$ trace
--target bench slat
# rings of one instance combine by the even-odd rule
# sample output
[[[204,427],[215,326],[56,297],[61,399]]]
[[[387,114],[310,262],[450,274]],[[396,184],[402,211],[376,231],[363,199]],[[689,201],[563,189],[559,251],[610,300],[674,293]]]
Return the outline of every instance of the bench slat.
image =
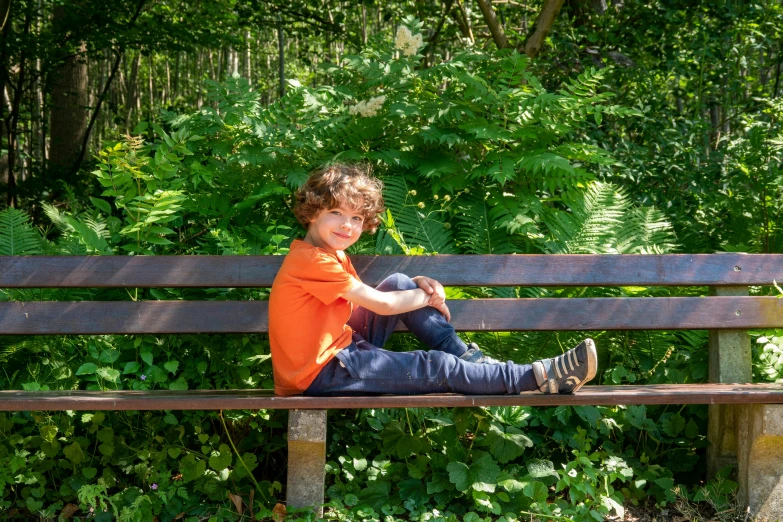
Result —
[[[671,255],[490,255],[480,256],[458,255],[416,256],[357,256],[351,257],[362,279],[374,286],[390,273],[401,272],[410,275],[429,275],[450,286],[682,286],[771,285],[773,280],[783,281],[783,254],[746,255],[742,254],[729,254]],[[283,259],[281,256],[0,256],[0,288],[93,287],[270,287]]]
[[[676,297],[668,298],[500,299],[449,300],[453,326],[459,331],[544,331],[561,330],[718,329],[770,328],[780,326],[783,315],[783,300],[773,297]],[[267,301],[159,301],[137,302],[86,302],[0,302],[0,334],[135,334],[214,333],[263,333],[268,331]],[[397,330],[406,331],[401,323]]]
[[[547,395],[536,392],[527,392],[520,395],[478,395],[438,394],[406,396],[306,397],[302,396],[276,397],[271,390],[198,390],[178,392],[166,391],[0,391],[0,411],[77,410],[182,410],[255,409],[331,409],[427,407],[524,406],[654,404],[698,404],[783,403],[783,385],[766,384],[689,384],[598,386],[586,386],[574,395]]]

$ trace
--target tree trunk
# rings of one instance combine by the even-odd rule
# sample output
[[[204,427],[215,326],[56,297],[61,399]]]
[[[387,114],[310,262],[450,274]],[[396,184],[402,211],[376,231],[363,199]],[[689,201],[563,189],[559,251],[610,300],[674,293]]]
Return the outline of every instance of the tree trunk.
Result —
[[[132,120],[133,111],[138,109],[139,94],[138,79],[139,67],[140,69],[141,52],[138,51],[132,61],[131,69],[126,88],[127,96],[126,95],[127,103],[126,132],[129,133],[135,125],[135,121]]]
[[[540,51],[544,41],[550,30],[565,0],[545,0],[535,24],[535,29],[533,33],[527,40],[524,45],[524,51],[530,58],[535,58]]]
[[[52,76],[54,80],[51,93],[52,105],[50,127],[50,153],[49,164],[54,175],[63,178],[67,183],[72,181],[69,173],[78,156],[87,126],[88,84],[88,73],[85,42],[79,42],[76,53],[67,57]],[[54,12],[54,25],[64,18],[64,7],[55,7]]]
[[[364,3],[362,3],[361,8],[361,30],[362,42],[363,46],[367,46],[367,18],[366,7]]]
[[[502,25],[498,20],[489,0],[477,0],[485,21],[489,28],[494,41],[499,49],[502,49],[508,46],[508,41]]]
[[[154,108],[155,87],[154,80],[154,60],[153,55],[151,52],[148,58],[148,81],[149,103],[149,108],[148,117],[151,121]]]
[[[252,75],[251,60],[250,39],[251,37],[249,29],[245,33],[243,55],[243,74],[245,79],[252,85]]]
[[[282,22],[279,22],[277,30],[278,34],[278,43],[279,65],[278,69],[279,81],[279,94],[281,99],[285,93],[285,74],[284,67],[285,63],[284,52],[284,34],[282,24]]]

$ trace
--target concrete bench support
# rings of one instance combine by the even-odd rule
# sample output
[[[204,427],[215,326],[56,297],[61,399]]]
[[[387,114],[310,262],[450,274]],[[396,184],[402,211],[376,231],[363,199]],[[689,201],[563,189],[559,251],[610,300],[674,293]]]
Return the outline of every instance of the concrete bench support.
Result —
[[[739,471],[739,498],[759,520],[783,520],[783,477],[780,472],[783,468],[783,405],[749,404],[737,406],[738,467]]]
[[[709,335],[709,383],[752,383],[751,349],[750,338],[745,330],[710,330]],[[735,406],[714,404],[709,406],[708,435],[709,445],[707,454],[708,460],[708,474],[711,478],[721,468],[727,466],[737,467],[737,433],[735,419]],[[748,296],[748,288],[744,286],[732,286],[730,287],[712,287],[711,294],[717,296]]]
[[[326,410],[291,410],[289,414],[288,431],[288,469],[287,492],[287,505],[291,507],[299,507],[312,506],[319,515],[323,514],[325,478],[326,432]]]

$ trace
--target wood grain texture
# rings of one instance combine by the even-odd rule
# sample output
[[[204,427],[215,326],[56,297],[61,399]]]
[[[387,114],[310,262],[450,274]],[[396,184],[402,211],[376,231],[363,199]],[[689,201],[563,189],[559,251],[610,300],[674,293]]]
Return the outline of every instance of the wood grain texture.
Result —
[[[783,300],[773,297],[721,297],[536,299],[477,299],[449,301],[453,325],[460,331],[636,330],[641,329],[738,329],[779,327],[783,325]],[[237,333],[263,333],[268,331],[268,303],[264,301],[161,301],[139,302],[86,302],[0,302],[0,334],[116,334]],[[396,331],[406,331],[404,325],[400,324]]]
[[[362,280],[371,285],[376,285],[389,274],[401,272],[411,276],[428,275],[450,286],[685,286],[770,285],[773,280],[783,281],[783,254],[704,254],[700,255],[488,255],[480,256],[458,255],[416,256],[356,256],[352,258]],[[266,287],[271,285],[282,261],[282,256],[19,256],[0,256],[0,288],[93,287]]]
[[[645,404],[700,404],[783,403],[783,386],[776,384],[669,384],[638,386],[586,386],[574,395],[547,395],[530,391],[519,395],[474,395],[438,394],[406,396],[383,395],[379,396],[308,397],[301,396],[285,397],[275,396],[271,390],[197,390],[177,392],[171,391],[0,391],[0,411],[79,410],[189,410],[274,409],[343,409],[366,408],[442,407],[596,405]]]

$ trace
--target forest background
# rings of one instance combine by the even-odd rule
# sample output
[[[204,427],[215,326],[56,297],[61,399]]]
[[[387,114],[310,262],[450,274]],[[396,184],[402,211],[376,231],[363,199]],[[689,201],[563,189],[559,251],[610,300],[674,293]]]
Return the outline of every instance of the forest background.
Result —
[[[378,233],[353,246],[352,253],[427,255],[439,253],[644,253],[781,252],[781,81],[783,9],[778,1],[430,0],[379,2],[216,0],[2,0],[0,44],[0,255],[284,254],[292,239],[302,234],[290,214],[291,195],[312,168],[330,161],[366,161],[385,180],[388,208]],[[705,406],[330,411],[326,517],[337,520],[605,520],[643,511],[729,520],[737,514],[730,469],[706,480]],[[275,503],[285,498],[285,411],[0,413],[0,512],[4,517],[121,520],[243,520],[271,518]],[[0,389],[170,389],[271,387],[271,367],[266,336],[193,336],[0,337]],[[600,347],[600,383],[705,381],[707,332],[590,332]],[[0,290],[1,300],[267,299],[266,289]],[[704,295],[707,288],[493,288],[449,289],[449,298]],[[559,353],[587,332],[471,335],[488,353],[521,362]],[[754,331],[754,380],[782,381],[783,335],[778,331]],[[415,339],[395,336],[392,349],[415,349]],[[312,518],[303,511],[288,514],[290,520]]]

